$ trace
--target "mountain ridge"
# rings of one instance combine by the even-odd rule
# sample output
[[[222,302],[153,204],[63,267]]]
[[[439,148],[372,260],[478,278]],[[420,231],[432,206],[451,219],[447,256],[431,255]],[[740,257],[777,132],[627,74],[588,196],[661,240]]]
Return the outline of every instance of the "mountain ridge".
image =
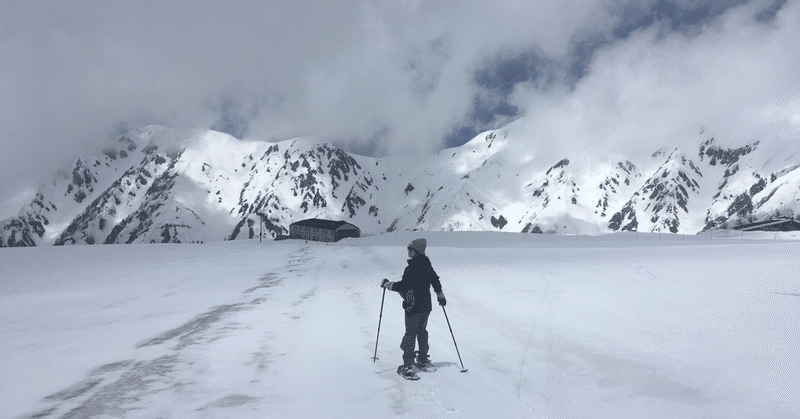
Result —
[[[16,216],[0,221],[0,246],[174,242],[186,243],[271,237],[288,233],[289,223],[312,217],[343,219],[359,226],[366,235],[397,231],[504,231],[528,233],[602,234],[615,231],[641,231],[691,234],[779,216],[795,217],[800,207],[800,176],[797,147],[769,147],[762,141],[726,146],[712,136],[698,137],[696,149],[663,147],[643,161],[632,161],[620,154],[577,151],[547,165],[512,125],[480,134],[461,147],[443,150],[434,156],[377,158],[355,155],[329,143],[301,138],[274,143],[239,140],[217,131],[147,126],[127,132],[90,155],[77,157],[70,170],[59,171]]]

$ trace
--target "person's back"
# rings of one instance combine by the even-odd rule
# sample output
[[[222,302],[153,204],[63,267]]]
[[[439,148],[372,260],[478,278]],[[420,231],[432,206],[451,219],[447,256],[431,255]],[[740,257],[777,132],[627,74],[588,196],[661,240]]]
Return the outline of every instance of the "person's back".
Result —
[[[428,257],[423,254],[418,254],[408,260],[408,266],[406,267],[401,280],[393,285],[392,290],[399,292],[404,299],[403,307],[408,314],[414,314],[432,311],[432,302],[430,292],[431,285],[437,294],[441,293],[442,289],[439,277],[434,270]]]

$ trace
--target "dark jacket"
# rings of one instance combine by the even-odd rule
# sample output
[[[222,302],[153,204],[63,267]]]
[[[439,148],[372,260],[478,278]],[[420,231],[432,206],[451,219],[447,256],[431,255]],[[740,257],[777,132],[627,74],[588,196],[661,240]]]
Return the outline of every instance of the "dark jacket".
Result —
[[[388,289],[398,292],[403,298],[403,307],[408,315],[428,312],[432,312],[432,303],[430,289],[431,285],[436,293],[442,292],[442,289],[439,277],[434,270],[428,257],[424,255],[418,255],[408,260],[408,265],[405,269],[401,281],[391,283]]]

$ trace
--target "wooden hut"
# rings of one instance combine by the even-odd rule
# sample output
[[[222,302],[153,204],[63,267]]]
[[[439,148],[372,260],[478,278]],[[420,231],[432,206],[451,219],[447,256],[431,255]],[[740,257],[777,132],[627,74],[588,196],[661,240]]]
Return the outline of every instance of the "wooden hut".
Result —
[[[313,218],[299,221],[291,224],[289,237],[292,239],[297,239],[327,242],[335,242],[347,237],[360,237],[360,229],[355,225],[342,221],[336,221]]]

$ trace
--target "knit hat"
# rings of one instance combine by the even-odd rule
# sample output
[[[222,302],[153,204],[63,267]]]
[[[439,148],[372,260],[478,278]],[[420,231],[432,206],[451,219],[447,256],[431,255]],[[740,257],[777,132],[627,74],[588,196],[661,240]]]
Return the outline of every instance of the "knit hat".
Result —
[[[424,255],[427,243],[425,238],[418,238],[409,243],[408,248],[413,250],[419,254]]]

